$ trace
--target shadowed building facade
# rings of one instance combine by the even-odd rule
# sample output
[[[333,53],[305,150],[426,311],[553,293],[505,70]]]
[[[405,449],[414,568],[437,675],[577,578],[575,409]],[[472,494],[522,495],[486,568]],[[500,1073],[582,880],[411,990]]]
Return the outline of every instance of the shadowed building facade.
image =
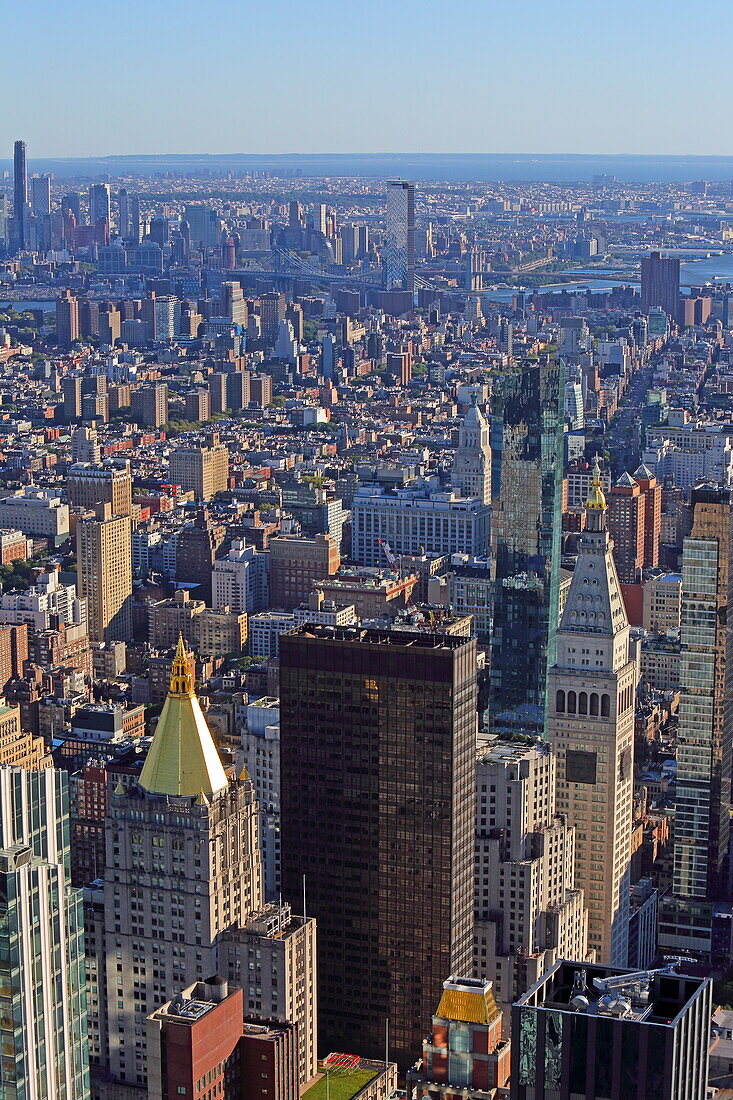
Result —
[[[420,1055],[425,1025],[432,1015],[447,973],[471,972],[475,786],[476,642],[454,636],[308,625],[281,637],[281,857],[283,894],[289,902],[300,903],[305,880],[308,912],[319,921],[319,1030],[323,1050],[349,1050],[368,1057],[384,1057],[385,1019],[390,1020],[390,1054],[406,1068]]]

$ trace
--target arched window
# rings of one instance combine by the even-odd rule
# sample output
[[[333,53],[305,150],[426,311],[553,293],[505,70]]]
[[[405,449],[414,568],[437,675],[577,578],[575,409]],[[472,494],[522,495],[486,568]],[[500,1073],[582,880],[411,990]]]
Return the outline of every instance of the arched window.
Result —
[[[588,699],[586,691],[580,691],[578,699],[578,713],[584,715],[588,713]]]
[[[598,716],[599,712],[599,698],[598,693],[593,692],[590,696],[590,716]]]
[[[557,713],[565,713],[565,694],[564,690],[558,690],[556,693],[556,709]]]
[[[601,698],[601,716],[606,717],[610,717],[610,694],[604,693]]]
[[[575,714],[576,712],[576,693],[573,691],[569,691],[567,694],[567,709],[568,713]]]

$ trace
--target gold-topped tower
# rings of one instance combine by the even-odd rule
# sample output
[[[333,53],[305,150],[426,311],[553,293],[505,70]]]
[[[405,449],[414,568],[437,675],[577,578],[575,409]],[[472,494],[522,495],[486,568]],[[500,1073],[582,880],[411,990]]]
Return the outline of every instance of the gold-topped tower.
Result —
[[[197,798],[202,795],[208,798],[226,788],[229,782],[195,693],[193,678],[189,666],[189,658],[183,639],[179,638],[172,668],[169,690],[139,781],[139,786],[148,793]]]
[[[606,499],[602,489],[601,473],[598,461],[596,460],[593,473],[590,492],[586,504],[586,508],[590,510],[605,511],[607,507]]]

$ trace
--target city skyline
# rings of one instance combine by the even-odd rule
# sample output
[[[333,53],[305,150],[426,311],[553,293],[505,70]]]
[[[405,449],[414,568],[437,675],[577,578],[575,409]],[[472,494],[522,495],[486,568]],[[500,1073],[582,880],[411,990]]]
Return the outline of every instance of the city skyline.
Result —
[[[455,142],[503,126],[527,142],[526,95],[554,69],[560,83],[541,100],[548,142],[582,114],[577,141],[614,137],[608,120],[631,88],[652,114],[682,70],[659,77],[668,24],[654,37],[647,4],[626,52],[616,48],[623,3],[600,50],[601,16],[566,0],[542,11],[530,0],[507,31],[503,1],[486,13],[458,0],[443,38],[436,5],[340,13],[322,0],[304,31],[295,3],[244,17],[219,0],[200,12],[165,0],[146,18],[109,31],[103,52],[121,93],[112,107],[83,2],[72,11],[79,105],[63,121],[65,160],[43,158],[39,131],[19,122],[0,159],[0,814],[0,1097],[54,1100],[45,1084],[71,1069],[65,1100],[328,1100],[478,1100],[591,1096],[693,1100],[733,1082],[733,1007],[733,967],[731,859],[733,471],[733,157],[399,154],[73,157],[94,113],[113,149],[151,128],[171,148],[185,114],[188,142],[285,140],[339,130],[369,145],[359,106],[364,98],[386,141],[404,125],[414,146],[424,139],[426,110],[437,141],[452,111]],[[68,43],[59,34],[46,65],[39,45],[29,103]],[[510,97],[485,94],[516,57],[524,44]],[[199,115],[214,32],[220,45],[217,81],[205,85],[210,118]],[[591,58],[597,69],[583,107],[569,107],[568,88],[583,89]],[[667,99],[685,141],[705,135],[689,122]],[[488,40],[482,62],[463,40]]]
[[[251,11],[224,0],[209,3],[204,21],[193,4],[166,1],[151,9],[134,0],[111,40],[88,0],[77,0],[71,21],[63,9],[46,8],[15,13],[14,49],[4,58],[7,81],[24,89],[14,109],[14,126],[42,155],[105,155],[121,149],[139,154],[190,150],[274,152],[317,150],[352,152],[499,150],[512,153],[591,152],[702,154],[717,152],[726,127],[726,28],[733,29],[733,11],[719,0],[707,6],[707,18],[717,33],[706,40],[706,65],[695,69],[694,95],[687,78],[691,60],[687,38],[677,30],[688,9],[679,1],[616,2],[612,13],[564,0],[549,5],[529,0],[520,12],[504,0],[487,6],[474,2],[387,5],[381,0],[364,9],[323,0],[305,10],[296,0]],[[231,100],[232,111],[209,111],[209,96],[191,95],[192,77],[215,65],[218,101]],[[109,63],[111,47],[136,70],[135,81],[119,80]],[[159,47],[182,21],[196,31],[176,38],[175,49],[164,53]],[[83,79],[94,95],[79,95],[79,69],[58,59],[83,56]],[[32,62],[35,81],[24,79]]]

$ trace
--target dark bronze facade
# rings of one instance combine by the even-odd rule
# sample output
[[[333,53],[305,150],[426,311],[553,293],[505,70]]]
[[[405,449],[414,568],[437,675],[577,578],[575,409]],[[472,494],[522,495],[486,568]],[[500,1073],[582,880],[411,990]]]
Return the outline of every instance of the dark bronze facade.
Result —
[[[419,1056],[426,1027],[447,975],[470,972],[472,949],[474,770],[476,715],[476,641],[437,634],[307,626],[281,637],[281,838],[283,895],[294,904],[302,905],[304,878],[308,913],[318,920],[319,1037],[323,1051],[342,1050],[376,1058],[385,1056],[385,1021],[389,1019],[390,1055],[406,1068]]]

